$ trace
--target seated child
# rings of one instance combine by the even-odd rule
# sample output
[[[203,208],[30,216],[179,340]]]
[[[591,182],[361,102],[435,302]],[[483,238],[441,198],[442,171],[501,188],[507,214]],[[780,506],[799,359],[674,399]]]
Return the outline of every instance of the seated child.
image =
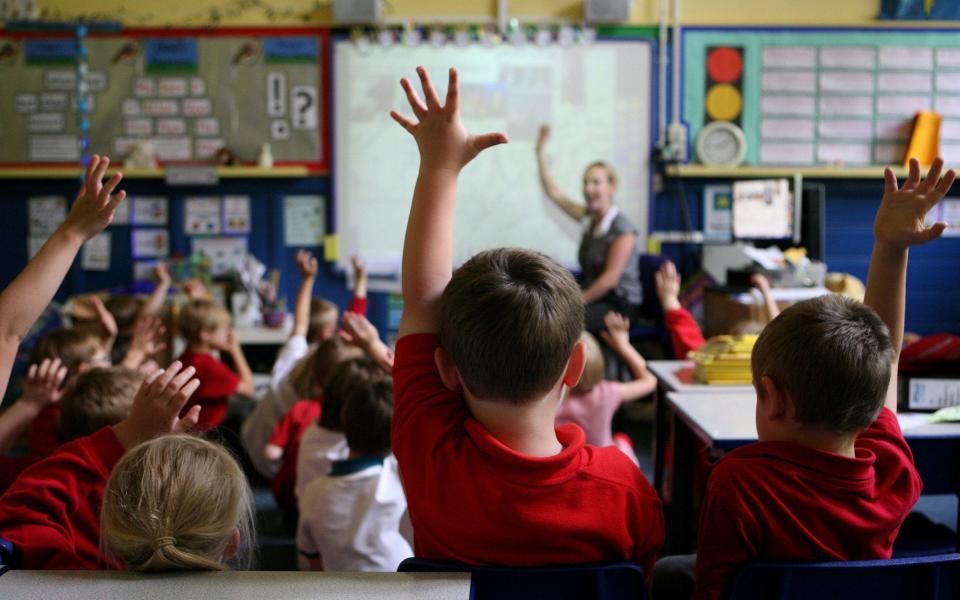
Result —
[[[101,517],[102,547],[108,562],[117,563],[132,571],[223,570],[229,567],[250,568],[254,533],[251,490],[240,467],[227,450],[206,440],[187,435],[166,435],[139,445],[124,455],[115,466],[105,487]]]
[[[616,446],[636,463],[638,462],[629,438],[622,434],[614,436],[611,427],[613,416],[621,404],[642,398],[654,392],[657,385],[656,377],[646,369],[645,361],[629,341],[629,320],[614,312],[609,312],[605,317],[606,331],[601,333],[608,347],[614,350],[633,375],[634,381],[625,383],[602,379],[606,371],[602,352],[596,339],[589,332],[583,331],[580,338],[586,346],[586,363],[580,380],[560,406],[556,418],[556,424],[574,423],[580,426],[586,434],[586,443],[598,446]]]
[[[634,464],[617,448],[587,446],[583,431],[574,425],[554,426],[555,416],[566,390],[578,384],[586,354],[579,337],[584,325],[584,308],[580,289],[568,271],[542,254],[519,249],[498,249],[479,253],[453,273],[453,218],[458,174],[481,150],[506,141],[504,134],[472,135],[464,129],[459,116],[458,74],[451,68],[445,106],[441,104],[423,67],[418,71],[426,98],[426,105],[405,78],[401,82],[418,122],[394,112],[390,115],[414,137],[420,152],[420,166],[404,243],[402,281],[404,306],[394,368],[395,404],[391,438],[406,490],[417,557],[466,563],[523,566],[633,560],[649,572],[664,537],[663,510],[654,490]]]
[[[335,304],[323,299],[310,299],[318,267],[317,261],[308,251],[302,250],[297,253],[297,265],[302,277],[294,308],[294,324],[290,339],[281,350],[271,372],[271,383],[266,393],[242,425],[241,432],[244,447],[258,472],[271,479],[280,465],[265,456],[264,450],[276,425],[298,400],[317,397],[320,391],[314,375],[316,369],[312,362],[317,359],[315,352],[317,345],[336,334],[340,311]],[[350,310],[363,314],[367,311],[366,272],[364,265],[354,256],[355,286]]]
[[[192,367],[182,368],[176,361],[168,369],[156,371],[147,378],[136,393],[128,416],[118,424],[102,428],[90,435],[65,444],[50,456],[26,469],[0,499],[0,537],[12,543],[19,558],[14,567],[28,569],[96,569],[107,566],[100,553],[100,512],[104,490],[110,473],[125,452],[146,441],[167,433],[186,431],[196,424],[200,410],[198,405],[188,411],[184,418],[179,418],[180,410],[200,384]]]
[[[906,274],[909,247],[940,237],[946,224],[924,225],[926,213],[948,192],[956,174],[951,170],[940,180],[943,160],[937,159],[921,182],[917,160],[911,159],[909,177],[901,190],[890,168],[885,171],[885,192],[874,221],[874,243],[864,304],[834,294],[798,303],[787,309],[764,329],[753,351],[751,367],[758,398],[756,416],[759,442],[736,450],[719,461],[710,476],[700,522],[695,589],[696,598],[721,598],[738,564],[753,559],[822,561],[890,558],[899,528],[919,497],[922,484],[897,421],[897,363],[903,334]]]
[[[254,394],[253,376],[239,343],[231,326],[231,316],[227,310],[212,300],[192,300],[184,306],[179,316],[179,328],[188,345],[178,360],[186,366],[193,366],[201,383],[189,404],[183,408],[185,412],[196,405],[203,406],[197,430],[205,432],[218,427],[226,417],[228,398],[234,394],[250,396]],[[221,351],[229,354],[237,373],[235,373],[215,356],[215,351]]]
[[[393,410],[393,390],[390,376],[376,369],[366,378],[355,378],[354,384],[343,400],[342,422],[349,450],[349,457],[334,461],[330,472],[314,478],[305,488],[299,498],[300,516],[297,534],[297,546],[300,556],[306,558],[310,570],[395,572],[401,561],[413,555],[409,540],[404,538],[400,530],[401,521],[406,511],[406,502],[395,458],[390,453],[390,426]]]
[[[699,326],[693,317],[680,303],[678,298],[681,280],[672,262],[666,260],[655,275],[657,294],[664,312],[665,325],[671,338],[675,358],[679,360],[686,359],[690,352],[698,349],[705,341]],[[760,333],[765,325],[776,317],[780,311],[770,292],[769,282],[763,274],[756,273],[751,278],[751,284],[760,291],[763,301],[764,320],[761,322],[753,320],[742,321],[736,325],[730,333],[737,334]]]

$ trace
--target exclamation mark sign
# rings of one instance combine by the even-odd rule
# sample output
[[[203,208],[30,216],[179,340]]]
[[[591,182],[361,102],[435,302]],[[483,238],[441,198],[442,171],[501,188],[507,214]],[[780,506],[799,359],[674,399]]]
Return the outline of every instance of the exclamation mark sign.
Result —
[[[286,74],[279,72],[275,72],[267,74],[267,108],[268,116],[273,117],[283,117],[286,113]]]

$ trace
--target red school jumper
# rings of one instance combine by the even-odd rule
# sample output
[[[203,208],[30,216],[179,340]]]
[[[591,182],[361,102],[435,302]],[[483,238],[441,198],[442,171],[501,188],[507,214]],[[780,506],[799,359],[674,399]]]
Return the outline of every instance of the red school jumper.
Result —
[[[196,370],[195,376],[200,382],[199,386],[182,410],[180,416],[184,416],[192,406],[198,405],[202,406],[198,423],[195,428],[198,432],[205,432],[219,426],[225,418],[227,411],[227,404],[229,397],[235,393],[240,381],[239,377],[224,363],[212,355],[201,353],[195,353],[188,347],[178,359],[184,367],[193,366]]]
[[[269,442],[284,449],[281,466],[271,482],[271,488],[278,505],[289,514],[297,514],[297,499],[295,491],[296,485],[298,456],[301,438],[308,427],[319,420],[322,410],[322,394],[316,398],[297,401],[274,429]]]
[[[0,537],[12,541],[21,552],[23,569],[96,569],[112,566],[101,561],[99,552],[100,514],[105,486],[113,467],[124,454],[124,448],[108,425],[87,437],[79,438],[63,446],[49,457],[27,468],[0,499]]]
[[[665,326],[671,338],[675,360],[685,360],[690,351],[696,350],[702,346],[705,342],[701,329],[691,314],[683,307],[665,312]]]
[[[922,483],[914,466],[911,450],[904,439],[895,414],[884,407],[877,420],[856,438],[856,458],[850,458],[788,442],[758,442],[732,451],[715,465],[708,482],[705,503],[701,514],[696,571],[696,598],[722,599],[730,577],[739,564],[752,559],[806,561],[888,559],[891,555],[894,541],[903,522],[920,495]]]
[[[638,468],[616,447],[600,448],[586,445],[582,428],[566,424],[555,429],[563,450],[555,456],[539,458],[519,454],[502,444],[469,415],[462,396],[444,387],[434,362],[434,353],[440,344],[438,336],[430,334],[406,335],[397,342],[394,371],[395,406],[392,427],[392,447],[399,463],[415,535],[415,554],[419,557],[482,565],[529,566],[631,560],[640,564],[649,577],[658,551],[665,537],[661,502]]]

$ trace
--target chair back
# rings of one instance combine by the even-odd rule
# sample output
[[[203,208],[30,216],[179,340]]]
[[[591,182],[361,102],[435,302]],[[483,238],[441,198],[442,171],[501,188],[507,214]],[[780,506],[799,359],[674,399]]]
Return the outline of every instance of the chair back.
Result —
[[[458,563],[409,558],[400,563],[398,572],[471,572],[471,600],[531,600],[540,598],[554,600],[647,600],[647,590],[642,568],[631,562],[537,567],[508,567],[474,566]]]
[[[915,600],[943,600],[960,598],[960,553],[883,560],[800,563],[751,562],[744,565],[735,575],[728,591],[727,600],[787,600],[817,598],[868,598],[872,600],[898,600],[908,598]]]

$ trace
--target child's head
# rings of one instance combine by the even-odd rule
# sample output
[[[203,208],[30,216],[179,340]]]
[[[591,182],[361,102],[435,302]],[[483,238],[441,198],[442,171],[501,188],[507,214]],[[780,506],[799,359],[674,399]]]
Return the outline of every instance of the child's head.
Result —
[[[449,354],[467,391],[476,398],[521,404],[540,398],[554,387],[564,375],[567,365],[584,325],[584,307],[580,290],[570,272],[540,253],[514,248],[502,248],[478,253],[454,273],[441,298],[440,338],[443,349]]]
[[[585,394],[591,391],[596,385],[602,381],[605,373],[605,361],[599,344],[594,336],[586,331],[582,331],[580,339],[584,343],[586,350],[586,357],[584,369],[579,382],[572,391],[578,394]]]
[[[799,426],[840,435],[855,434],[870,425],[876,418],[883,405],[889,382],[894,351],[890,341],[887,327],[872,309],[856,301],[834,295],[827,295],[797,303],[785,310],[765,327],[753,348],[751,362],[753,381],[761,401],[773,391],[787,396],[792,404],[792,420]],[[764,427],[758,414],[759,438],[764,439]]]
[[[140,312],[143,306],[143,302],[141,298],[133,295],[111,295],[104,301],[104,305],[114,318],[117,324],[120,336],[129,336]]]
[[[188,302],[182,309],[179,316],[179,331],[189,344],[206,343],[214,345],[221,345],[224,341],[231,324],[231,317],[229,312],[219,304],[211,300],[199,299]]]
[[[327,300],[318,298],[314,298],[311,302],[307,338],[311,342],[319,342],[333,337],[336,332],[339,315],[339,309],[335,304]]]
[[[338,335],[325,340],[304,360],[300,362],[291,374],[293,385],[299,397],[304,398],[313,398],[325,389],[333,373],[342,362],[363,356],[363,351],[357,347],[344,342]]]
[[[127,452],[114,468],[106,486],[101,514],[101,544],[104,555],[116,559],[132,571],[223,570],[229,565],[248,567],[253,539],[252,498],[246,478],[234,459],[224,448],[203,439],[186,435],[168,435],[142,444]]]
[[[65,442],[94,433],[102,427],[116,424],[128,416],[133,399],[145,377],[140,373],[123,367],[111,367],[107,368],[94,368],[81,373],[67,386],[61,401],[61,413],[59,419],[59,431],[61,440]]]
[[[339,363],[332,373],[324,390],[321,415],[318,423],[324,428],[336,431],[342,431],[342,424],[341,419],[345,402],[356,389],[363,389],[369,387],[373,381],[380,381],[384,375],[381,369],[371,360],[365,357],[356,357]]]
[[[59,358],[64,366],[68,368],[68,378],[93,366],[110,366],[110,357],[105,351],[101,340],[91,332],[72,329],[56,329],[43,336],[32,348],[27,361],[31,364],[39,364],[44,358]]]
[[[343,397],[342,422],[347,442],[351,452],[359,455],[371,457],[382,457],[388,455],[391,450],[390,433],[393,410],[393,387],[391,377],[381,371],[372,376],[356,383]]]

